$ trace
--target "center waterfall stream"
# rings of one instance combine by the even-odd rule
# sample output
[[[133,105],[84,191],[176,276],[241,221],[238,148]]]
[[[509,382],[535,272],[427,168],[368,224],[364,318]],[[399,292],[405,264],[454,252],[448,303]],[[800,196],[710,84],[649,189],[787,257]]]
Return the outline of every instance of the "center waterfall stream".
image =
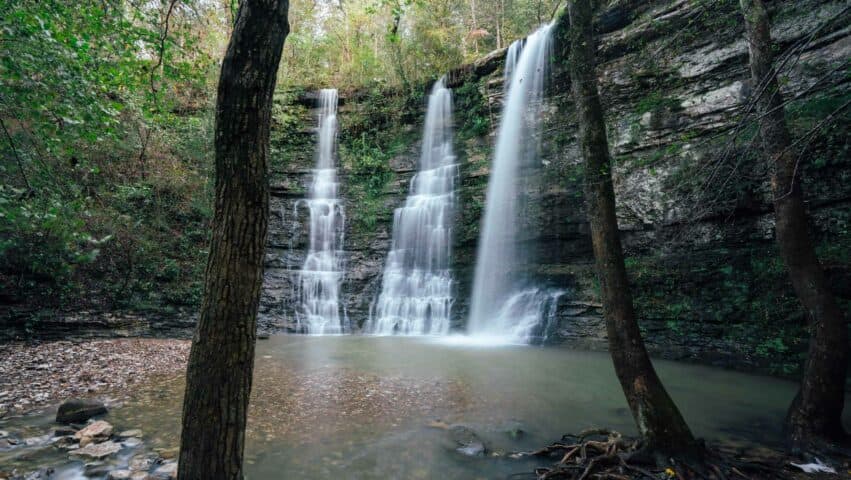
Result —
[[[386,260],[381,292],[376,302],[374,315],[367,323],[365,331],[375,334],[422,334],[439,335],[448,333],[450,324],[452,279],[450,265],[451,228],[456,180],[458,169],[452,145],[452,114],[451,91],[445,87],[445,78],[440,78],[433,87],[429,99],[424,129],[422,150],[418,173],[411,179],[410,192],[404,205],[395,211],[394,217],[392,246]]]
[[[255,375],[248,422],[246,478],[257,480],[275,480],[283,478],[344,479],[499,479],[540,466],[540,460],[512,460],[491,454],[534,449],[591,426],[606,426],[630,435],[636,431],[607,353],[580,352],[558,347],[507,346],[482,348],[449,346],[436,337],[326,336],[275,336],[257,343]],[[659,374],[696,434],[709,440],[779,442],[783,415],[797,388],[793,382],[706,367],[656,360]],[[118,430],[140,427],[147,447],[171,449],[178,445],[184,378],[182,374],[133,387],[133,397],[111,410],[106,418]],[[10,467],[36,464],[57,466],[56,480],[82,479],[83,463],[69,461],[66,452],[48,445],[41,450],[0,452],[0,465]],[[40,435],[54,431],[50,410],[38,418],[0,418],[0,430],[30,429],[24,435]],[[471,431],[481,438],[487,451],[472,457],[457,451],[456,435]]]

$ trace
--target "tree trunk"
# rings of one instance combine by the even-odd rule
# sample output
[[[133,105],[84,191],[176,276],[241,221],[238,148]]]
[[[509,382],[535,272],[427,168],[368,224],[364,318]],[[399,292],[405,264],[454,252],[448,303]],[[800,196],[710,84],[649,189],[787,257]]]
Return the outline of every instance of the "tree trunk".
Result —
[[[289,31],[287,0],[244,0],[240,3],[231,39],[221,69],[217,98],[215,139],[216,165],[215,211],[202,307],[190,354],[185,393],[178,477],[182,480],[200,480],[241,479],[243,475],[243,457],[246,420],[253,373],[256,318],[263,272],[269,201],[267,165],[272,98],[284,41]]]
[[[590,0],[573,0],[568,3],[570,27],[568,33],[570,54],[569,65],[572,92],[578,114],[580,147],[585,163],[585,186],[596,266],[601,287],[602,301],[610,351],[616,372],[646,448],[653,454],[658,462],[667,462],[670,457],[691,460],[698,459],[701,451],[686,423],[658,377],[645,348],[635,316],[631,294],[629,288],[617,223],[610,160],[603,111],[597,88],[595,46],[592,31],[592,9]]]
[[[776,237],[780,254],[787,266],[793,287],[805,311],[811,335],[808,354],[800,390],[791,406],[786,419],[786,434],[791,446],[801,448],[822,441],[839,441],[847,439],[841,421],[848,361],[848,337],[847,324],[829,287],[808,232],[808,224],[800,182],[800,167],[793,151],[782,105],[783,101],[774,72],[772,44],[768,16],[761,0],[740,0],[745,21],[750,54],[750,68],[755,92],[763,92],[757,100],[757,111],[760,117],[760,134],[763,151],[769,163],[774,201]]]

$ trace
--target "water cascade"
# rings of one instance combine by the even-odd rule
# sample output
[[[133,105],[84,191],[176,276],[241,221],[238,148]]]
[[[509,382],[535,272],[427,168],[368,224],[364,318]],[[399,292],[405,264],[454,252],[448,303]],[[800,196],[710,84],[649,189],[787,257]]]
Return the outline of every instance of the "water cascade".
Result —
[[[451,227],[454,199],[454,189],[458,170],[452,146],[452,112],[451,93],[442,77],[434,86],[429,97],[418,173],[411,179],[409,195],[404,205],[395,210],[392,245],[386,261],[381,292],[375,305],[375,311],[369,320],[365,330],[373,334],[438,335],[448,333],[452,300],[451,294],[452,280],[450,268]]]
[[[309,246],[307,256],[298,276],[298,296],[300,303],[296,316],[298,329],[310,334],[324,334],[339,333],[349,330],[341,315],[340,292],[344,271],[342,252],[345,216],[342,203],[338,196],[336,161],[337,113],[338,95],[336,89],[321,89],[320,94],[319,133],[317,159],[308,198],[297,203],[296,208],[303,204],[307,205],[309,212]]]
[[[518,179],[521,165],[539,165],[538,151],[544,87],[550,57],[552,23],[541,27],[526,39],[514,42],[509,48],[506,57],[504,84],[505,98],[497,140],[495,156],[489,180],[484,217],[479,242],[468,330],[472,336],[493,337],[506,341],[528,342],[531,337],[543,335],[545,317],[553,315],[558,292],[550,292],[525,286],[517,268],[524,263],[523,250],[517,247],[517,226],[519,219]]]

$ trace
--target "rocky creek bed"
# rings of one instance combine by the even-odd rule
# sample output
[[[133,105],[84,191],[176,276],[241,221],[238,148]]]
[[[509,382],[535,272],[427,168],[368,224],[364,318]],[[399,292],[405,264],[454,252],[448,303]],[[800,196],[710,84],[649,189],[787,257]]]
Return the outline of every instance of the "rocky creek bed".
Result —
[[[114,339],[108,340],[63,341],[49,342],[0,344],[0,416],[23,413],[53,404],[73,396],[125,395],[132,392],[133,386],[155,376],[175,374],[184,370],[188,357],[190,342],[186,340],[162,339]]]

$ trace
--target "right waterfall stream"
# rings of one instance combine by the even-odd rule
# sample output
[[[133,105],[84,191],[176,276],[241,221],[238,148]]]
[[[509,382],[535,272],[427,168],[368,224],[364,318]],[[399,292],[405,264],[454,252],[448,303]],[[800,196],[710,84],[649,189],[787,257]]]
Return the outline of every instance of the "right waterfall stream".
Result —
[[[540,163],[538,149],[544,100],[544,90],[551,54],[552,23],[543,26],[527,38],[511,44],[506,56],[504,79],[505,98],[486,198],[485,212],[479,240],[468,328],[468,333],[487,342],[527,343],[546,334],[547,322],[555,313],[555,305],[561,292],[548,291],[529,285],[519,272],[519,267],[524,264],[524,250],[517,246],[519,202],[518,180],[521,166]]]

